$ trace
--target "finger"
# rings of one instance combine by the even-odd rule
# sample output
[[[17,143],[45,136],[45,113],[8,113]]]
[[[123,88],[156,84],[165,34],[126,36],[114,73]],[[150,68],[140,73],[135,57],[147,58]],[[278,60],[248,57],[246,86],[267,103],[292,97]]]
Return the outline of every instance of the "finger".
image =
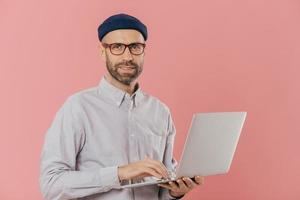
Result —
[[[171,187],[173,191],[175,191],[179,189],[179,187],[177,183],[174,182],[176,181],[171,181],[167,183],[171,186]]]
[[[149,158],[145,161],[148,163],[161,173],[164,178],[168,178],[168,171],[164,164],[156,160],[154,160]]]
[[[158,186],[171,190],[172,190],[172,188],[169,184],[161,183],[163,184],[158,184]]]
[[[204,177],[202,176],[195,176],[195,180],[196,184],[201,185],[204,183]]]
[[[146,173],[149,177],[149,175],[152,176],[153,176],[160,179],[162,178],[161,174],[157,173],[157,171],[156,171],[151,168],[147,167],[144,167],[140,170],[142,170],[142,172]]]
[[[163,171],[168,172],[168,170],[163,163],[157,160],[152,159],[148,157],[147,156],[147,161],[157,166],[158,167],[160,167]]]
[[[184,177],[183,180],[187,186],[188,188],[193,189],[197,184],[189,178],[188,177]]]
[[[146,163],[142,164],[145,165],[143,166],[151,169],[155,171],[156,171],[156,173],[160,174],[162,178],[163,176],[165,179],[165,175],[163,171],[160,167],[157,166],[152,163]]]
[[[166,170],[159,164],[150,160],[145,161],[144,163],[147,167],[151,168],[156,171],[157,171],[157,173],[161,174],[162,177],[167,178],[168,178],[168,174]]]
[[[179,190],[182,191],[188,191],[189,189],[185,183],[180,179],[176,180],[177,184],[178,182]]]
[[[164,171],[167,176],[168,174],[168,170],[165,165],[161,162],[156,160],[152,160],[152,162],[153,162],[159,166],[160,166],[163,171]]]

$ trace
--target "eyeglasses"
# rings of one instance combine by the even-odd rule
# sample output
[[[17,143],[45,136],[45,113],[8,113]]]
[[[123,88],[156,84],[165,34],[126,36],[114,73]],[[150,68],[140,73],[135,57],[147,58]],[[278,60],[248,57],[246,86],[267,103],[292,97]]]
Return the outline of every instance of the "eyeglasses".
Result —
[[[141,55],[144,51],[146,44],[144,43],[132,43],[127,45],[122,43],[111,43],[113,44],[102,43],[103,47],[105,48],[109,48],[111,53],[115,55],[120,55],[124,53],[127,46],[131,54],[136,55]]]

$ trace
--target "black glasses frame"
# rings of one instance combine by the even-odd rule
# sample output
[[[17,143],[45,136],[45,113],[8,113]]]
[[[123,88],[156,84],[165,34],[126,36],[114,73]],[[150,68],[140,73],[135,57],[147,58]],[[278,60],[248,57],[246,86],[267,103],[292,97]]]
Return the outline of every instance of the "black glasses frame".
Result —
[[[128,44],[118,43],[113,43],[109,44],[107,43],[102,43],[103,47],[105,48],[109,48],[111,53],[114,55],[122,55],[125,51],[128,46],[128,48],[131,54],[136,55],[140,55],[144,53],[144,51],[146,44],[144,43],[132,43]],[[111,46],[117,44],[125,46],[125,47],[121,53],[116,54],[112,52]],[[131,48],[132,48],[133,45],[137,45],[135,44],[142,45],[143,47],[143,48],[142,52],[137,54],[138,53],[133,53]]]

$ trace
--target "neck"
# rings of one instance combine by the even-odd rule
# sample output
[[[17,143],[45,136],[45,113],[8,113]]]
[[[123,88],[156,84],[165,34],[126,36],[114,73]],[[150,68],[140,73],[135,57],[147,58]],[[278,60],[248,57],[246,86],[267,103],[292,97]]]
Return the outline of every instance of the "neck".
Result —
[[[131,96],[134,92],[135,86],[137,84],[137,80],[134,80],[134,81],[129,84],[131,85],[126,85],[120,82],[114,78],[108,73],[105,76],[105,78],[109,83],[118,88],[130,94]]]

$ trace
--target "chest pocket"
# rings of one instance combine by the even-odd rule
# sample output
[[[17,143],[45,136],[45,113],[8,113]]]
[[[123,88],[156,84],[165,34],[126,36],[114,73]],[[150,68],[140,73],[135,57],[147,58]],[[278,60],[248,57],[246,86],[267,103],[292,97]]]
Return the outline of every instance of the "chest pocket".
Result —
[[[166,144],[166,132],[163,130],[153,130],[146,126],[142,126],[141,124],[137,123],[136,126],[137,143],[138,151],[140,159],[144,159],[146,155],[147,156],[153,159],[157,160],[162,161]]]
[[[158,134],[152,131],[148,130],[145,135],[147,143],[147,150],[148,156],[152,158],[153,159],[161,161],[163,160],[163,158],[166,142],[166,134],[162,133],[163,134]]]

